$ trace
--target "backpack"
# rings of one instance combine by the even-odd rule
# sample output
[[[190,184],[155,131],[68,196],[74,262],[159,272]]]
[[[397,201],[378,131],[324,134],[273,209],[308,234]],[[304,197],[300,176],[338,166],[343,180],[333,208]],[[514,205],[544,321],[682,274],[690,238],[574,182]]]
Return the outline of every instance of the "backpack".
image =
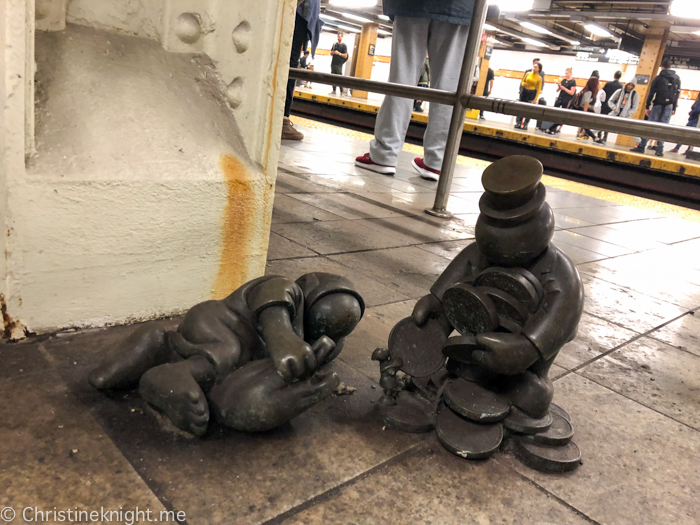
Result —
[[[583,94],[584,90],[582,89],[583,90],[577,92],[573,97],[570,102],[569,107],[569,109],[576,110],[583,110],[583,105],[582,101],[584,93]]]
[[[657,77],[658,83],[654,100],[654,104],[663,105],[663,106],[667,105],[674,104],[680,89],[680,83],[678,77],[675,75],[660,75]]]

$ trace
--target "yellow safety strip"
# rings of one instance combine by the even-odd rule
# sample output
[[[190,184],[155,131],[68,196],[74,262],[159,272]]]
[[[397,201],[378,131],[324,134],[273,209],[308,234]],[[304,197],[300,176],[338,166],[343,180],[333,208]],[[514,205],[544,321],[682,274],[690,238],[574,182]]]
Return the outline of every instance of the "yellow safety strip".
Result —
[[[700,222],[700,211],[631,195],[550,176],[544,174],[542,181],[546,186],[619,204],[692,221]],[[291,119],[294,124],[366,142],[372,141],[373,135],[316,121],[292,115]],[[492,163],[487,161],[459,155],[457,159],[457,164],[463,166],[482,170]],[[423,156],[423,148],[414,144],[404,143],[403,151],[419,156]]]
[[[700,177],[700,165],[685,163],[675,160],[653,157],[607,148],[582,142],[575,142],[553,138],[549,136],[533,135],[515,130],[501,129],[482,124],[475,124],[467,122],[464,126],[464,130],[470,133],[530,144],[548,149],[597,158],[602,160],[622,163],[687,176]],[[295,97],[335,106],[345,107],[371,113],[377,113],[380,106],[370,103],[364,103],[342,98],[319,95],[295,90]],[[428,118],[425,114],[413,113],[411,121],[427,124]]]

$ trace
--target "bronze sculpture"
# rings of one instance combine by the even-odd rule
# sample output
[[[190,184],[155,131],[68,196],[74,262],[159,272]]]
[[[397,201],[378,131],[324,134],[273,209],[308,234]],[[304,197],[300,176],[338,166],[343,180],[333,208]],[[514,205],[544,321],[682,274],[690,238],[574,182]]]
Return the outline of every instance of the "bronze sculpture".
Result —
[[[481,198],[474,242],[459,253],[433,285],[429,293],[416,303],[412,316],[398,323],[390,334],[388,349],[377,349],[372,358],[379,361],[384,393],[380,405],[385,422],[407,432],[421,432],[435,428],[439,440],[449,451],[471,460],[490,456],[504,444],[504,437],[510,437],[517,456],[535,468],[558,471],[573,470],[580,462],[580,452],[571,439],[574,433],[567,412],[551,403],[554,389],[547,373],[562,346],[574,338],[583,309],[583,285],[573,262],[551,243],[555,221],[541,179],[543,169],[538,160],[523,156],[512,156],[496,162],[485,170],[482,180],[485,191]],[[460,335],[449,337],[455,329]]]
[[[100,390],[118,390],[138,387],[143,398],[168,417],[175,426],[196,436],[202,436],[207,430],[211,411],[219,422],[240,431],[264,431],[283,424],[329,396],[340,383],[336,373],[323,373],[322,368],[339,355],[346,338],[358,324],[364,312],[364,301],[351,282],[341,276],[324,273],[309,273],[294,281],[278,276],[265,276],[246,283],[223,300],[202,302],[190,309],[176,331],[167,331],[146,325],[108,352],[101,363],[89,376],[90,384]]]

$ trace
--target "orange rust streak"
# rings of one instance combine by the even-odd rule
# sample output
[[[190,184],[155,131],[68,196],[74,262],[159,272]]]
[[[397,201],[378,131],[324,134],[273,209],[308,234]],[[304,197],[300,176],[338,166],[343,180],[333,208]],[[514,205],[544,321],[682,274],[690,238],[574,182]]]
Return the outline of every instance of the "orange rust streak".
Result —
[[[212,292],[212,298],[221,300],[249,279],[248,272],[251,255],[249,251],[252,245],[256,210],[256,197],[252,179],[246,167],[237,159],[228,155],[221,157],[220,166],[224,175],[227,192],[227,202],[222,219],[221,227],[222,233],[222,248],[218,274]]]

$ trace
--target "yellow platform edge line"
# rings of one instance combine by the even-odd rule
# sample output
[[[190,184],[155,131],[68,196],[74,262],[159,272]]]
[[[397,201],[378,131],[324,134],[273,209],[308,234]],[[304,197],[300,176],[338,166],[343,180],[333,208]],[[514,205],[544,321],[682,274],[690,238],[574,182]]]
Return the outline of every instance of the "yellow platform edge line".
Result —
[[[700,211],[614,191],[547,175],[543,175],[542,182],[548,187],[599,199],[616,204],[652,211],[659,214],[679,218],[696,222],[700,222]],[[359,140],[369,142],[375,137],[369,134],[320,122],[313,120],[292,115],[291,120],[297,125]],[[459,155],[457,159],[457,164],[467,167],[482,170],[492,163],[487,161]],[[423,147],[412,144],[404,143],[403,151],[420,156],[423,156]]]
[[[595,146],[585,143],[573,142],[498,128],[466,122],[463,128],[467,132],[480,135],[499,138],[569,153],[591,157],[607,161],[612,161],[687,176],[700,177],[700,165],[693,165],[674,160],[664,159],[605,148],[604,146]],[[376,105],[349,100],[336,97],[326,96],[305,92],[295,91],[295,97],[335,106],[350,108],[370,113],[377,113],[380,108]],[[411,121],[426,124],[428,120],[427,115],[413,113]]]

